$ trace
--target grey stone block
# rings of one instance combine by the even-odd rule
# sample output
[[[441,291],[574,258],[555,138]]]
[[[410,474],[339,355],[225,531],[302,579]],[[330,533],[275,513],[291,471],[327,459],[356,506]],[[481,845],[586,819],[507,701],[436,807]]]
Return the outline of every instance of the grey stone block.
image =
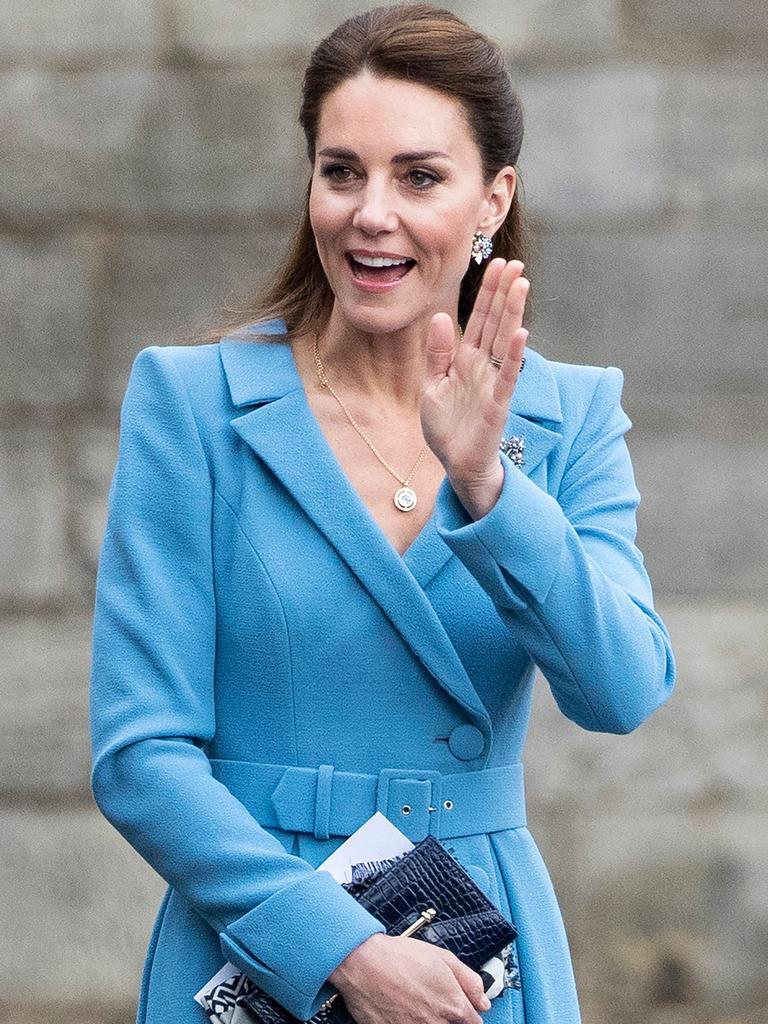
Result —
[[[5,142],[0,152],[0,211],[7,216],[21,220],[69,216],[79,213],[105,213],[113,208],[118,187],[116,167],[135,143],[136,136],[144,119],[156,83],[153,74],[137,70],[117,70],[76,73],[47,71],[32,68],[8,71],[0,76],[0,134]]]
[[[660,435],[695,434],[707,436],[759,438],[763,433],[765,397],[760,388],[762,382],[757,378],[755,390],[751,391],[723,388],[719,392],[706,389],[683,391],[665,391],[661,389],[654,393],[643,389],[634,376],[626,377],[622,403],[639,431]]]
[[[0,267],[5,303],[0,330],[0,402],[5,405],[23,403],[38,406],[70,406],[92,399],[95,367],[92,349],[94,308],[98,301],[100,246],[98,237],[81,233],[60,237],[37,239],[0,237]]]
[[[565,915],[584,1007],[596,1022],[664,1020],[654,1003],[658,980],[669,965],[691,980],[690,1006],[718,1021],[734,1006],[757,1006],[765,966],[761,955],[768,918],[768,888],[763,867],[768,855],[768,840],[762,825],[768,804],[763,768],[765,694],[768,681],[768,606],[764,603],[664,600],[658,607],[671,633],[678,664],[678,687],[669,702],[631,735],[621,736],[585,732],[566,720],[558,710],[543,679],[538,680],[526,752],[526,786],[530,826],[550,867]]]
[[[601,1011],[597,1020],[665,1020],[658,1010],[680,1002],[694,1010],[688,1020],[760,1020],[760,1015],[733,1015],[737,1007],[765,1007],[763,990],[766,887],[758,869],[768,850],[753,843],[745,849],[742,841],[748,830],[740,819],[723,820],[721,828],[706,819],[686,826],[674,818],[625,817],[604,822],[611,839],[600,847],[586,836],[579,868],[583,873],[584,894],[572,919],[579,938],[580,962]]]
[[[90,667],[91,618],[89,614],[29,617],[4,622],[3,628],[3,657],[0,661],[0,689],[3,694],[4,713],[0,721],[0,797],[5,802],[27,800],[49,803],[70,800],[85,800],[89,794],[90,743],[88,729],[88,690]]]
[[[300,0],[286,0],[271,7],[246,0],[178,0],[172,5],[175,41],[179,48],[201,61],[222,62],[241,59],[251,60],[255,52],[263,62],[274,60],[275,52],[288,51],[297,58],[296,72],[299,77],[310,50],[347,18],[376,6],[391,6],[396,0],[383,0],[382,4],[372,5],[363,0],[338,0],[333,4],[309,4]]]
[[[105,325],[105,344],[110,366],[109,396],[114,405],[121,401],[132,361],[138,351],[147,345],[171,343],[203,333],[243,311],[242,320],[247,320],[247,304],[263,281],[272,273],[288,242],[289,228],[283,231],[243,227],[238,228],[192,232],[158,230],[127,233],[118,239],[114,264],[114,284]]]
[[[4,25],[0,39],[0,60],[53,60],[68,59],[95,60],[133,55],[149,56],[157,44],[157,5],[151,0],[31,0],[23,5],[10,0],[0,0],[0,24]]]
[[[752,437],[701,437],[693,435],[671,437],[634,431],[629,440],[639,490],[644,499],[638,512],[639,542],[644,550],[652,577],[659,593],[762,599],[768,596],[768,539],[764,526],[768,495],[768,445],[765,434]]]
[[[755,355],[763,350],[768,321],[763,282],[768,274],[768,250],[762,230],[747,231],[732,227],[683,226],[665,229],[558,229],[541,232],[532,278],[532,300],[535,312],[530,344],[550,357],[567,361],[620,366],[626,373],[628,386],[636,391],[669,396],[672,402],[677,393],[764,393],[768,382],[768,366]]]
[[[222,60],[239,54],[250,56],[255,53],[268,60],[273,47],[309,48],[320,39],[319,23],[322,6],[291,0],[270,6],[243,0],[177,0],[172,4],[176,45],[202,60]],[[344,14],[339,13],[338,21],[343,20]]]
[[[514,58],[520,54],[539,52],[548,56],[566,54],[570,52],[601,51],[615,46],[619,39],[619,4],[614,0],[579,0],[571,4],[566,0],[525,0],[511,5],[505,0],[488,0],[481,4],[470,2],[455,2],[445,5],[470,25],[494,39],[509,51]]]
[[[665,149],[676,191],[675,202],[687,217],[727,226],[742,225],[752,232],[761,224],[764,232],[768,225],[768,141],[765,130],[765,100],[768,93],[768,76],[764,64],[735,62],[717,65],[705,64],[670,69],[668,76],[669,101],[663,114],[666,138]]]
[[[163,72],[155,74],[153,95],[144,106],[142,120],[132,147],[113,164],[114,210],[126,215],[163,215],[193,218],[286,215],[303,194],[310,171],[297,121],[299,82],[284,70],[245,67],[228,71]]]
[[[571,69],[548,69],[522,74],[517,82],[526,124],[519,166],[523,187],[522,196],[527,210],[541,219],[571,224],[595,218],[619,218],[657,214],[667,203],[668,185],[662,172],[659,130],[659,117],[663,83],[662,73],[652,68],[605,65]]]
[[[675,59],[692,55],[732,55],[740,59],[747,55],[764,55],[768,46],[768,11],[764,5],[748,0],[735,0],[731,3],[723,3],[718,0],[698,0],[694,8],[684,0],[633,0],[622,5],[623,23],[627,43],[646,53],[650,50],[674,55]]]
[[[67,494],[64,469],[54,436],[43,428],[0,428],[0,492],[4,496],[0,506],[0,558],[3,568],[0,578],[0,600],[7,604],[60,601],[72,596],[76,589],[74,566],[69,552],[66,523]]]
[[[19,1004],[5,1004],[0,1007],[0,1024],[134,1024],[136,1013],[136,996],[129,1001],[125,1000],[116,1002],[91,1001],[86,1008],[78,1004],[63,1004],[55,999],[42,1002]]]
[[[5,807],[0,852],[0,926],[4,939],[0,951],[0,977],[4,1004],[51,1006],[53,999],[63,1007],[82,1008],[84,1002],[94,1000],[97,1006],[130,1007],[138,996],[141,967],[150,931],[165,885],[95,809],[55,811]]]
[[[332,5],[308,4],[292,0],[268,9],[258,4],[220,0],[185,0],[174,5],[176,37],[179,46],[203,60],[220,60],[260,52],[268,58],[271,47],[309,50],[347,18],[370,9],[372,5],[363,0],[340,0]],[[443,5],[478,30],[486,33],[514,52],[544,49],[595,49],[614,44],[618,38],[618,14],[616,0],[582,0],[569,4],[563,0],[553,0],[545,4],[530,0],[513,5],[495,0],[480,5],[453,1]],[[376,6],[394,6],[394,0]]]
[[[229,72],[109,71],[65,75],[31,70],[6,73],[0,81],[0,130],[6,143],[0,158],[0,211],[13,218],[37,218],[91,214],[127,217],[166,216],[199,218],[287,212],[297,200],[310,173],[296,121],[298,84],[282,72],[243,69]]]

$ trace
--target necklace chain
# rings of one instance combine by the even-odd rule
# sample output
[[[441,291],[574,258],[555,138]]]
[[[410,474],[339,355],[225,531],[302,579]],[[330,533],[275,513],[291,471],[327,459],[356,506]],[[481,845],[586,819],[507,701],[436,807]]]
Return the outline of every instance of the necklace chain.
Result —
[[[422,461],[428,449],[428,444],[425,443],[408,475],[404,479],[388,463],[362,428],[357,423],[354,418],[332,386],[326,375],[318,350],[318,332],[314,333],[314,356],[319,381],[322,387],[327,388],[341,407],[352,426],[366,443],[378,460],[401,485],[403,489],[408,489],[412,495],[410,502],[406,499],[405,505],[398,497],[402,492],[396,492],[395,499],[396,506],[402,511],[408,511],[416,504],[416,494],[408,487],[409,483]],[[463,341],[463,333],[459,326],[459,333]]]
[[[407,477],[403,478],[394,470],[378,451],[372,441],[357,423],[330,383],[326,374],[318,352],[318,336],[315,332],[315,347],[314,352],[318,375],[321,386],[328,388],[345,413],[349,421],[373,452],[376,457],[381,462],[394,478],[398,480],[403,486],[407,486],[427,451],[427,444],[423,447],[415,463]]]

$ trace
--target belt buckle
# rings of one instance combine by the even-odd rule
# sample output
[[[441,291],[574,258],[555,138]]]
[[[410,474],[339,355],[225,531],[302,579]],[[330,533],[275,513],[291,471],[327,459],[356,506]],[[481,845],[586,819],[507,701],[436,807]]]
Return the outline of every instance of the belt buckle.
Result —
[[[377,784],[376,809],[384,815],[413,842],[417,842],[429,835],[439,837],[442,807],[442,773],[435,770],[425,770],[386,768],[379,771]]]

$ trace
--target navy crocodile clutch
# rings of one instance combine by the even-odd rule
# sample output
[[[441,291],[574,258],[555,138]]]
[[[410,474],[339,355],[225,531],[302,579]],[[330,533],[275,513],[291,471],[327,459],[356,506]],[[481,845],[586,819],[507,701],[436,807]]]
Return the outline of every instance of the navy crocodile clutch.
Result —
[[[458,862],[434,837],[428,836],[407,853],[386,868],[358,881],[344,884],[344,888],[385,926],[387,934],[398,935],[407,934],[447,949],[466,965],[476,971],[516,938],[517,930],[495,907]],[[257,988],[237,1001],[256,1024],[297,1024],[297,1020],[267,994]],[[351,1024],[352,1019],[337,992],[310,1020],[310,1024]]]

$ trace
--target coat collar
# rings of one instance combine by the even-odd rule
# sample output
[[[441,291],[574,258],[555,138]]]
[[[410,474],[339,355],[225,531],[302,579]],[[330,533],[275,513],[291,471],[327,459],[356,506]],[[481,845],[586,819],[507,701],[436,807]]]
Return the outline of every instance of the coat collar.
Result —
[[[220,344],[222,359],[233,404],[237,407],[274,400],[294,390],[303,388],[287,338],[284,321],[277,319],[250,326],[239,337],[223,338]],[[526,366],[517,383],[511,406],[512,414],[525,419],[559,424],[563,422],[558,388],[548,360],[533,350],[526,349]],[[275,340],[269,342],[250,340],[266,336]]]
[[[442,624],[423,589],[453,555],[437,531],[433,515],[402,557],[397,553],[348,480],[308,404],[282,319],[251,326],[236,337],[223,338],[218,346],[233,405],[244,412],[230,421],[234,430],[281,481],[353,571],[434,678],[467,711],[491,744],[490,718]],[[558,427],[562,420],[558,390],[549,363],[540,354],[527,349],[525,368],[514,395],[505,433],[525,435],[525,463],[522,470],[530,475],[560,438]],[[275,336],[267,341],[252,339],[264,335]]]

